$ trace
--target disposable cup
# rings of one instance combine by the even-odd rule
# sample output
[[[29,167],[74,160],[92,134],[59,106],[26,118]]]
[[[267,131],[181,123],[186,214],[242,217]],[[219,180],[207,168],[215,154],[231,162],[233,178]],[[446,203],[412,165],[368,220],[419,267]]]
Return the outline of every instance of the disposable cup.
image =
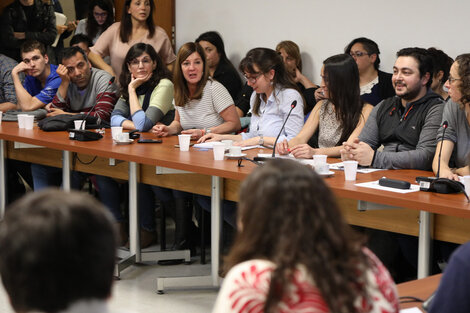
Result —
[[[115,140],[117,140],[118,135],[122,133],[123,129],[123,127],[119,126],[113,126],[115,127],[111,127],[112,137]]]
[[[25,126],[25,121],[24,117],[28,114],[18,114],[17,116],[18,120],[18,124],[19,128],[23,128],[24,130]]]
[[[225,144],[225,148],[228,149],[230,149],[231,148],[233,144],[233,140],[221,140],[221,142]]]
[[[327,155],[313,155],[314,164],[321,163],[327,163]]]
[[[1,125],[3,113],[4,112],[0,111],[0,125]]]
[[[319,174],[328,174],[329,172],[329,164],[325,162],[326,163],[316,163],[315,166],[315,171]]]
[[[117,135],[117,141],[122,142],[128,142],[129,140],[129,133],[127,132],[123,132]]]
[[[189,151],[189,150],[191,135],[187,134],[180,134],[182,135],[178,135],[180,151]]]
[[[470,197],[470,175],[467,175],[463,177],[463,182],[465,187],[465,191]]]
[[[86,125],[86,120],[75,120],[74,122],[75,128],[76,130],[80,130],[80,129],[84,130]]]
[[[242,146],[231,146],[229,150],[230,154],[235,156],[237,155],[241,155],[242,152],[241,147]]]
[[[25,115],[24,118],[24,128],[28,130],[34,129],[33,128],[34,120],[34,116],[32,115]]]
[[[356,176],[358,163],[357,161],[344,161],[343,164],[344,166],[345,180],[350,181],[354,181],[356,180]]]
[[[222,160],[224,159],[225,149],[225,144],[223,143],[215,143],[214,142],[213,147],[214,160]]]

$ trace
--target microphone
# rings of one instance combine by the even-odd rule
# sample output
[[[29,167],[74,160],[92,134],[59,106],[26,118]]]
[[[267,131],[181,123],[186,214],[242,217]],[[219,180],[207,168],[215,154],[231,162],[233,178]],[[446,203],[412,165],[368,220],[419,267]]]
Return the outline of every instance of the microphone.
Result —
[[[98,99],[87,113],[83,119],[79,129],[77,130],[78,129],[69,130],[69,139],[71,139],[79,141],[93,141],[101,139],[103,136],[100,134],[92,131],[82,130],[83,125],[89,116],[108,89],[114,82],[115,80],[115,76],[111,77],[104,91],[103,91]]]
[[[275,156],[276,145],[280,136],[284,129],[286,123],[289,118],[290,115],[292,111],[296,106],[297,104],[297,100],[294,100],[291,104],[291,108],[280,130],[280,131],[275,140],[273,147],[272,157],[274,158]]]
[[[448,122],[446,121],[444,121],[442,125],[443,129],[443,133],[441,141],[440,149],[438,157],[438,169],[436,175],[437,178],[439,178],[440,169],[441,157],[442,150],[443,144],[445,133],[446,130],[448,126]]]

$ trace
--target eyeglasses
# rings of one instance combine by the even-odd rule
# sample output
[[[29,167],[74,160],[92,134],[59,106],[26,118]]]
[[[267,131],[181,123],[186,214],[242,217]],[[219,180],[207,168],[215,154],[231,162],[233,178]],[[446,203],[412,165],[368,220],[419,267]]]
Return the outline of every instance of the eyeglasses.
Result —
[[[39,60],[40,60],[41,57],[36,55],[37,56],[34,56],[30,59],[23,59],[23,61],[25,64],[29,64],[31,61],[36,62]]]
[[[448,80],[451,85],[453,82],[461,80],[462,79],[457,78],[453,78],[453,77],[449,75]]]
[[[264,74],[262,73],[258,73],[256,74],[254,75],[256,76],[251,76],[251,77],[246,75],[246,74],[244,75],[247,81],[252,84],[256,83],[257,79],[262,75]]]
[[[354,58],[354,57],[358,58],[363,56],[365,55],[369,55],[369,53],[360,51],[352,52],[352,51],[348,54],[350,54],[350,56]]]
[[[151,60],[150,58],[143,58],[142,60],[134,59],[133,60],[129,62],[130,66],[135,68],[139,67],[140,63],[142,63],[144,67],[145,66],[150,65],[152,61]]]
[[[99,18],[103,18],[107,17],[108,13],[106,12],[99,13],[97,12],[93,12],[94,17]]]

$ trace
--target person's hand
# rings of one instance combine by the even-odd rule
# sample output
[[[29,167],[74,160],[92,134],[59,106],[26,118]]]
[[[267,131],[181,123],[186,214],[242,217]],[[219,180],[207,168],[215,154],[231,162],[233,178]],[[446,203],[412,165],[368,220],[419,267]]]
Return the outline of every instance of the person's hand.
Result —
[[[73,31],[77,28],[78,22],[78,20],[74,20],[76,21],[71,21],[67,22],[66,27],[67,25],[67,31]]]
[[[31,67],[22,61],[23,62],[19,62],[14,68],[13,67],[12,74],[16,74],[16,75],[22,72],[26,72],[31,69]]]
[[[56,28],[59,35],[63,34],[67,29],[69,27],[66,25],[56,25]]]
[[[322,88],[317,88],[319,89],[315,90],[315,93],[314,93],[316,101],[324,100],[325,98],[324,92]]]
[[[201,137],[197,142],[198,143],[206,142],[220,141],[222,136],[218,134],[210,133]]]
[[[13,34],[16,39],[21,39],[19,40],[25,39],[25,32],[14,32]]]
[[[183,134],[187,134],[191,135],[191,139],[194,140],[196,140],[202,137],[203,135],[203,130],[199,129],[187,129],[189,130],[184,130],[180,133]]]
[[[68,113],[60,109],[52,107],[51,106],[48,110],[47,117],[52,116],[54,116],[62,114],[68,114]]]
[[[280,154],[281,155],[285,155],[289,154],[290,151],[288,143],[286,139],[285,138],[282,142],[278,142],[276,146],[276,152]]]
[[[62,64],[59,64],[56,70],[56,72],[59,76],[61,78],[62,82],[66,82],[68,83],[70,82],[70,78],[68,73],[68,69]]]
[[[163,124],[158,124],[152,127],[151,132],[155,134],[158,137],[165,137],[169,135],[169,127]]]
[[[372,162],[374,155],[374,150],[367,144],[363,142],[356,138],[351,145],[345,144],[343,142],[343,148],[341,151],[345,150],[345,154],[346,160],[354,160],[358,161],[358,164],[364,166],[370,166]],[[342,160],[343,158],[343,152],[342,154]]]
[[[351,151],[352,147],[352,146],[346,142],[343,142],[342,147],[342,149],[340,149],[341,159],[343,161],[351,160],[350,156],[352,157]]]
[[[149,80],[153,73],[154,72],[151,72],[147,74],[147,76],[140,78],[135,78],[132,74],[131,76],[131,80],[128,86],[129,91],[131,91],[131,89],[135,90],[136,89],[144,83]]]
[[[453,171],[449,169],[441,169],[440,173],[439,174],[439,178],[446,178],[451,180],[460,181],[459,175],[455,173],[451,172]]]
[[[307,144],[302,144],[294,146],[290,149],[290,153],[296,158],[298,158],[311,159],[315,153],[313,148],[311,147]]]

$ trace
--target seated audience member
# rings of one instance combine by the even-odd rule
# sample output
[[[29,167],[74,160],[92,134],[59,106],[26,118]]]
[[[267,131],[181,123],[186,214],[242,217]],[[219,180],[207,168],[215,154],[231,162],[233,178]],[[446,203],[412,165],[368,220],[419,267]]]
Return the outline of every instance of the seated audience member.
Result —
[[[438,130],[437,137],[437,145],[433,163],[433,172],[440,177],[459,180],[459,176],[470,175],[469,167],[467,163],[468,157],[470,150],[470,118],[467,113],[470,109],[470,54],[462,54],[457,57],[450,70],[445,86],[451,99],[446,102],[443,113],[442,122],[448,123],[444,139],[443,136],[443,126]],[[439,156],[442,144],[442,152],[440,158],[440,169],[438,174],[439,162]]]
[[[283,60],[288,72],[292,77],[301,91],[305,99],[305,108],[304,113],[307,114],[312,110],[316,103],[315,96],[315,92],[319,87],[308,79],[302,72],[302,61],[299,47],[295,42],[291,41],[281,41],[276,47],[276,51],[282,56]]]
[[[203,142],[207,140],[212,141],[227,139],[236,140],[235,145],[247,146],[256,145],[273,145],[276,138],[291,108],[291,104],[296,101],[297,105],[293,110],[287,122],[279,140],[294,138],[300,131],[303,125],[304,114],[303,113],[304,105],[303,99],[296,85],[287,72],[280,55],[271,49],[265,48],[255,48],[250,50],[241,62],[239,67],[240,71],[244,72],[248,83],[254,90],[250,100],[252,113],[250,131],[246,133],[242,133],[238,135],[225,135],[217,134],[213,132],[206,135],[198,141]]]
[[[434,92],[441,96],[445,101],[449,97],[447,92],[443,87],[448,78],[450,69],[453,63],[453,59],[441,50],[432,47],[427,49],[428,53],[429,53],[433,60],[433,78],[431,88]]]
[[[5,55],[0,54],[0,111],[4,112],[9,110],[13,110],[17,108],[17,101],[14,84],[11,73],[13,68],[18,64],[16,61]]]
[[[56,21],[52,1],[32,0],[16,0],[5,8],[0,18],[0,40],[3,53],[19,62],[23,59],[20,49],[25,41],[35,40],[40,42],[44,47],[44,51],[43,55],[48,54],[53,59],[55,58],[53,50],[51,46],[54,42],[57,34]]]
[[[126,129],[148,132],[157,122],[168,125],[174,120],[173,93],[173,84],[171,80],[171,75],[161,59],[152,46],[144,43],[138,43],[131,47],[126,56],[120,77],[121,97],[118,101],[111,116],[111,126],[121,126]],[[119,182],[111,178],[97,175],[96,180],[101,201],[110,209],[119,225],[120,235],[120,245],[125,245],[127,241],[127,226],[120,207],[121,202]],[[143,249],[156,241],[155,206],[154,195],[149,185],[140,184],[138,189],[139,193],[139,207],[141,226],[140,244]]]
[[[379,56],[380,52],[377,43],[367,38],[362,37],[352,40],[345,49],[345,53],[351,55],[355,60],[358,66],[360,78],[361,97],[364,101],[373,105],[374,106],[385,99],[395,95],[394,87],[392,85],[392,75],[379,70],[380,60]]]
[[[237,71],[226,55],[225,50],[224,43],[219,33],[212,31],[201,34],[196,40],[204,50],[208,66],[209,74],[211,77],[221,83],[229,92],[233,99],[236,99],[241,89],[242,85],[241,79]]]
[[[12,69],[12,76],[15,88],[19,108],[24,111],[32,111],[43,107],[52,101],[61,83],[61,79],[56,72],[57,66],[49,63],[49,59],[43,44],[35,40],[31,41],[26,41],[21,47],[21,51],[22,61]],[[20,72],[26,74],[23,84],[20,78]]]
[[[240,192],[239,212],[237,221],[238,233],[232,248],[226,260],[226,268],[230,270],[225,278],[212,312],[222,313],[231,312],[374,312],[399,312],[398,296],[395,285],[387,270],[373,253],[363,246],[363,242],[342,217],[334,196],[322,179],[312,170],[301,164],[290,160],[275,159],[256,169],[242,184]]]
[[[79,21],[74,35],[81,34],[86,35],[92,42],[91,46],[96,43],[99,37],[108,27],[114,23],[114,8],[113,3],[109,0],[90,0],[87,16],[88,17]]]
[[[90,47],[92,46],[92,43],[89,37],[83,34],[77,34],[73,36],[70,41],[70,46],[77,46],[81,48],[86,54],[87,56],[90,51]]]
[[[176,110],[174,120],[170,125],[158,124],[153,127],[152,132],[159,136],[166,136],[180,134],[190,134],[192,139],[198,139],[208,133],[232,133],[240,130],[240,121],[231,97],[226,88],[220,83],[210,78],[204,51],[200,45],[196,43],[188,42],[182,46],[178,52],[173,75]],[[189,194],[164,188],[152,187],[159,199],[166,203],[175,201],[175,220],[176,224],[174,249],[188,248],[194,238],[190,238],[189,230],[192,226],[191,218],[192,214],[187,205],[187,200],[190,196]]]
[[[311,158],[315,154],[323,154],[333,157],[340,156],[340,150],[343,142],[353,143],[362,129],[373,107],[369,104],[364,104],[360,97],[359,90],[359,75],[356,63],[353,58],[346,54],[340,54],[328,58],[322,63],[324,64],[321,70],[322,81],[321,86],[326,99],[318,102],[312,111],[306,123],[299,134],[288,142],[285,140],[279,143],[276,150],[281,154],[287,154],[291,153],[297,158]],[[318,141],[319,148],[315,149],[306,144],[318,128],[319,132]]]
[[[154,24],[153,16],[155,8],[154,0],[148,0],[144,1],[138,0],[125,0],[122,15],[121,21],[115,23],[110,26],[101,34],[91,50],[89,56],[92,66],[105,70],[113,76],[119,77],[124,59],[128,51],[133,44],[140,42],[146,43],[152,45],[167,66],[171,67],[175,59],[174,52],[170,41],[165,31],[160,27]],[[102,59],[109,55],[111,65],[109,65]]]
[[[445,269],[438,288],[430,306],[429,313],[465,313],[470,311],[470,297],[468,297],[468,290],[470,267],[470,243],[468,242],[458,247],[451,256],[448,264]]]
[[[45,107],[49,111],[48,116],[53,116],[61,114],[73,114],[86,113],[90,112],[90,116],[94,116],[99,118],[104,121],[109,121],[114,105],[118,98],[118,89],[115,83],[110,84],[111,77],[107,72],[91,67],[86,55],[82,49],[78,47],[70,47],[65,49],[62,58],[62,62],[57,69],[57,73],[60,77],[62,81],[52,102]],[[62,178],[62,169],[32,163],[31,167],[34,184],[34,191],[39,190],[49,186],[59,186]],[[80,188],[80,182],[78,173],[74,173],[72,181],[72,187],[76,189]]]
[[[358,161],[359,165],[388,169],[403,169],[408,168],[426,170],[430,170],[436,145],[436,136],[442,116],[443,102],[441,98],[430,89],[432,81],[432,60],[426,50],[421,48],[405,48],[397,52],[397,59],[393,68],[393,75],[392,80],[396,95],[381,102],[373,109],[365,125],[358,138],[352,143],[344,143],[341,152],[343,160],[349,159]],[[382,144],[384,147],[383,151],[377,150]]]
[[[12,204],[0,226],[0,272],[2,281],[14,312],[82,312],[93,313],[108,312],[106,301],[111,295],[116,250],[115,235],[109,214],[98,201],[85,194],[63,192],[58,190],[50,190],[37,193],[31,193]]]

